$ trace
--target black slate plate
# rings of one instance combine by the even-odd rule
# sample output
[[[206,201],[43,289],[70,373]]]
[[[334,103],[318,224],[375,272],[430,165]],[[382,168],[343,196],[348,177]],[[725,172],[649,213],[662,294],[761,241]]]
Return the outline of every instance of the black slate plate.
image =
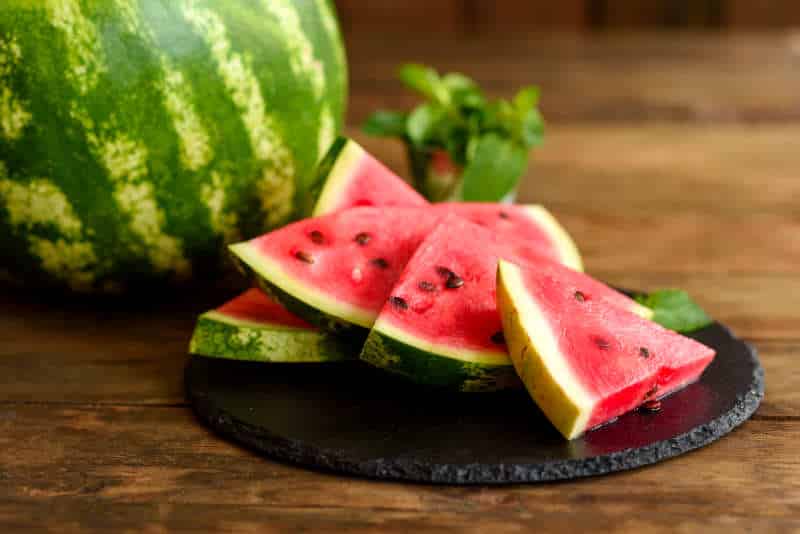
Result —
[[[197,416],[217,432],[271,457],[305,466],[372,478],[451,484],[495,484],[560,480],[609,473],[654,463],[711,443],[747,419],[755,411],[764,395],[763,371],[754,349],[734,336],[725,326],[716,323],[692,336],[717,350],[718,355],[699,381],[663,400],[659,414],[631,413],[572,442],[565,441],[549,423],[524,391],[476,394],[453,393],[422,388],[357,362],[330,364],[264,364],[192,357],[185,372],[187,395]]]

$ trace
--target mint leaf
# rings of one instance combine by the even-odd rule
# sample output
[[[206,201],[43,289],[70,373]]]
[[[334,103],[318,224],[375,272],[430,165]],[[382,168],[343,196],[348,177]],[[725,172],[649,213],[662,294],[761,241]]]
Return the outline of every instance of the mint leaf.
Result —
[[[691,332],[707,326],[713,322],[701,307],[693,301],[685,291],[674,289],[666,289],[653,292],[649,294],[636,296],[636,301],[654,311],[653,321],[669,329],[682,333]]]
[[[457,73],[448,73],[441,78],[443,85],[451,92],[464,91],[468,91],[477,89],[477,84],[470,78],[460,73]]]
[[[433,135],[437,127],[442,113],[440,108],[436,108],[429,104],[424,104],[416,108],[409,116],[406,122],[406,133],[413,143],[418,146],[423,146]]]
[[[474,147],[470,147],[472,153],[463,174],[463,201],[498,201],[514,188],[526,168],[528,155],[527,150],[512,141],[495,133],[489,133],[480,137]]]
[[[449,92],[436,71],[434,69],[418,64],[407,64],[401,67],[399,74],[400,79],[410,88],[420,93],[435,102],[444,105],[449,103]]]
[[[529,148],[536,146],[541,145],[544,139],[544,121],[537,109],[533,108],[527,111],[526,115],[522,118],[522,122],[520,126],[519,138],[524,145]]]
[[[406,122],[407,118],[405,113],[383,110],[378,110],[368,117],[362,126],[362,130],[367,134],[377,136],[400,137],[404,136],[406,131]]]
[[[526,116],[528,112],[536,107],[539,101],[539,88],[535,86],[529,86],[518,91],[513,100],[513,103],[520,117]]]

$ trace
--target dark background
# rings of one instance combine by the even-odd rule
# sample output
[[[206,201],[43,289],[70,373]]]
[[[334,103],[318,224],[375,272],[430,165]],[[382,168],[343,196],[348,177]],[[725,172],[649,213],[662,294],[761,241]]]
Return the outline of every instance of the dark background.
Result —
[[[642,28],[646,29],[665,28],[728,30],[732,31],[800,26],[800,2],[795,0],[507,0],[336,0],[344,30],[349,33],[388,31],[405,32],[412,28],[417,36],[427,33],[444,34],[477,35],[495,32],[524,32],[534,30],[600,30]]]

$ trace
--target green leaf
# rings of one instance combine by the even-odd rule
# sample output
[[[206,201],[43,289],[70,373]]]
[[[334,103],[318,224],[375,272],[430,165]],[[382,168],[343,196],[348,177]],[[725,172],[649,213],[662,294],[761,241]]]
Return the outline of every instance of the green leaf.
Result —
[[[422,146],[433,137],[439,121],[442,115],[441,109],[435,107],[430,104],[424,104],[416,108],[409,116],[406,122],[406,133],[413,143],[418,146]]]
[[[525,117],[529,111],[534,109],[538,104],[540,91],[538,87],[534,86],[529,86],[518,91],[514,98],[513,103],[520,117]]]
[[[433,69],[422,65],[410,63],[401,67],[399,74],[400,79],[410,88],[420,93],[435,102],[446,106],[450,101],[448,89],[440,78],[437,72]]]
[[[485,98],[476,83],[471,79],[460,73],[449,73],[442,77],[442,82],[449,94],[449,104],[455,107],[466,108],[467,114],[470,110],[477,109],[482,109],[485,105]]]
[[[445,87],[451,92],[476,90],[478,87],[474,80],[460,73],[448,73],[442,77],[442,81]]]
[[[653,321],[669,329],[679,332],[691,332],[707,326],[713,322],[701,307],[693,301],[685,291],[674,289],[664,289],[649,294],[636,296],[637,301],[654,311]]]
[[[464,170],[463,177],[463,200],[468,201],[498,201],[513,189],[524,172],[527,164],[528,153],[523,147],[509,139],[494,133],[488,133],[479,138],[474,147],[472,156]]]
[[[407,118],[405,113],[383,110],[378,110],[367,119],[362,126],[362,130],[369,135],[393,137],[404,137],[406,130],[406,122]]]
[[[441,141],[453,161],[460,166],[464,166],[467,161],[466,148],[470,137],[470,133],[466,127],[462,125],[448,124],[442,125],[440,142]]]
[[[544,121],[537,109],[531,108],[522,119],[519,136],[522,143],[529,148],[542,144],[544,137]]]
[[[503,99],[498,99],[496,102],[496,111],[499,121],[507,121],[515,115],[513,106],[507,100]]]

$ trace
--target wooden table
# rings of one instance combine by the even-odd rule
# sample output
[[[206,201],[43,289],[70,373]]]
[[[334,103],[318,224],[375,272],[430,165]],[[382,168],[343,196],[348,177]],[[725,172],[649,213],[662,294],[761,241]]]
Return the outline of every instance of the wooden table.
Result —
[[[546,142],[522,188],[521,200],[543,202],[557,214],[579,242],[590,272],[615,284],[646,289],[675,286],[688,289],[709,311],[759,348],[766,371],[767,397],[756,415],[731,435],[706,448],[649,468],[579,482],[511,487],[440,487],[366,481],[318,473],[266,460],[216,437],[196,422],[183,399],[182,374],[194,314],[217,301],[211,294],[191,301],[172,300],[155,311],[142,305],[127,309],[107,303],[54,303],[17,293],[0,297],[0,532],[28,531],[159,532],[170,530],[439,532],[442,528],[476,532],[577,531],[586,530],[650,533],[673,531],[800,531],[800,144],[800,44],[793,36],[711,37],[667,34],[659,36],[590,37],[586,36],[542,37],[523,42],[494,39],[456,43],[404,42],[403,48],[385,37],[350,43],[353,76],[352,123],[359,121],[372,107],[410,103],[391,80],[395,64],[410,57],[470,72],[499,94],[531,79],[542,84],[549,124]],[[398,171],[406,169],[397,144],[359,138]]]

